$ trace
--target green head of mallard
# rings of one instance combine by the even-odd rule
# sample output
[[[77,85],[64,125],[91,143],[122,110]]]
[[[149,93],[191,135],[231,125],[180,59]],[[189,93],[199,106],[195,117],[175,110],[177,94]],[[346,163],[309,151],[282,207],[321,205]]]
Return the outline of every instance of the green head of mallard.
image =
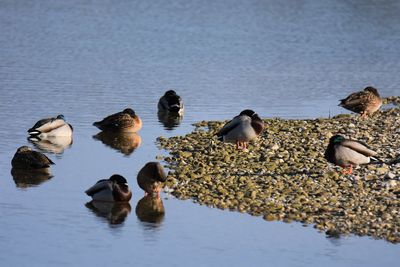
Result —
[[[329,144],[339,144],[345,140],[345,138],[341,135],[335,135],[331,137],[329,141]]]

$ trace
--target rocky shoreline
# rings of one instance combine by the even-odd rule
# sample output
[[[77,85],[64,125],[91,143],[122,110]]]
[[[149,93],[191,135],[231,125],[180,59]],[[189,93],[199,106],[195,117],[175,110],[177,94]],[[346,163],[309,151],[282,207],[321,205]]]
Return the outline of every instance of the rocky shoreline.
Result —
[[[184,136],[158,139],[158,144],[170,153],[167,157],[157,156],[167,163],[166,167],[170,169],[167,182],[167,186],[174,196],[180,199],[190,199],[207,206],[244,212],[257,216],[262,216],[266,221],[281,220],[287,222],[296,221],[309,224],[331,236],[354,234],[362,236],[366,235],[396,243],[400,242],[400,159],[396,161],[400,153],[400,97],[390,97],[384,100],[385,104],[392,103],[395,107],[377,113],[371,118],[362,121],[358,115],[340,115],[330,119],[325,118],[301,120],[265,119],[265,130],[258,140],[251,143],[247,152],[238,150],[231,144],[224,144],[216,139],[215,134],[226,122],[206,121],[197,123],[193,132]],[[337,133],[366,142],[374,150],[378,152],[380,158],[387,163],[364,165],[355,169],[352,175],[341,175],[339,168],[327,163],[324,157],[324,152],[331,135]]]

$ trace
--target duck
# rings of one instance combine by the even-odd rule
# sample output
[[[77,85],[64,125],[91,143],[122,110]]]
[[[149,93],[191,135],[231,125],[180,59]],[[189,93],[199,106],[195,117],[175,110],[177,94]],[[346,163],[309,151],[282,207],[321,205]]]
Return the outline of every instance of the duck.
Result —
[[[339,100],[340,102],[339,106],[340,106],[346,109],[360,114],[362,119],[366,118],[374,113],[379,110],[382,105],[382,100],[376,88],[369,86],[363,90],[358,92],[354,92],[344,99]]]
[[[44,154],[40,152],[32,150],[33,149],[28,146],[22,146],[17,149],[17,150],[11,162],[12,166],[13,169],[24,170],[39,170],[46,171],[51,165],[56,164]]]
[[[117,202],[129,202],[132,196],[132,193],[128,185],[127,180],[122,176],[117,174],[113,174],[109,179],[104,179],[97,181],[97,183],[85,191],[86,194],[96,201]]]
[[[184,105],[181,97],[179,95],[178,96],[174,90],[169,90],[165,92],[165,94],[159,99],[158,106],[158,110],[161,112],[167,112],[182,115],[184,110]]]
[[[328,146],[325,152],[325,159],[329,162],[339,166],[342,168],[342,174],[352,174],[353,166],[370,163],[372,159],[372,161],[381,161],[376,158],[377,152],[372,150],[364,143],[360,141],[347,139],[341,135],[335,135],[330,138]]]
[[[167,178],[167,176],[162,165],[158,162],[148,162],[139,172],[137,176],[137,182],[140,188],[145,191],[145,196],[149,194],[153,195],[155,194],[159,196],[164,183]]]
[[[120,132],[137,132],[141,129],[142,125],[142,121],[132,108],[127,108],[120,112],[110,115],[99,121],[92,124],[103,131]]]
[[[261,134],[264,128],[264,123],[257,113],[252,110],[246,109],[241,112],[238,116],[236,116],[230,121],[224,125],[222,129],[217,132],[218,140],[225,142],[235,143],[238,150],[239,149],[247,149],[248,142],[254,139]]]
[[[56,117],[46,118],[40,120],[35,123],[34,126],[27,131],[31,138],[38,138],[40,139],[50,137],[71,137],[73,132],[73,127],[65,121],[65,116],[61,114]]]

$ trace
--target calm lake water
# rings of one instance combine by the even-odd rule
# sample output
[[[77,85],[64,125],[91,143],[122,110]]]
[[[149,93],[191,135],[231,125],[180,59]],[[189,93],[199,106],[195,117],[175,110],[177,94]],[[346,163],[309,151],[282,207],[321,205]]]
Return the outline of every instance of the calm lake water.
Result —
[[[400,95],[399,57],[400,1],[300,1],[296,0],[204,1],[179,0],[167,1],[49,1],[2,0],[0,4],[0,259],[2,266],[53,266],[57,265],[138,266],[370,266],[397,266],[400,246],[367,237],[349,237],[329,239],[311,227],[303,227],[300,223],[267,222],[258,217],[201,206],[190,201],[180,201],[165,193],[161,196],[166,215],[149,218],[143,215],[143,193],[136,184],[136,175],[142,166],[164,152],[158,149],[155,142],[158,136],[184,135],[192,130],[192,123],[202,120],[229,119],[245,108],[252,108],[264,117],[304,118],[325,117],[347,111],[337,107],[338,100],[369,85],[377,86],[383,96]],[[23,145],[35,146],[26,140],[26,132],[39,118],[61,114],[75,127],[72,146],[52,148],[57,153],[46,153],[57,164],[52,167],[53,178],[28,182],[22,178],[13,180],[10,162],[17,148]],[[120,110],[131,106],[143,120],[143,129],[139,132],[140,146],[135,149],[118,149],[93,137],[99,132],[91,123]],[[129,207],[89,206],[90,199],[82,192],[98,180],[107,177],[117,172],[128,179],[134,194]],[[169,88],[175,89],[184,99],[186,106],[184,118],[176,128],[168,129],[158,120],[156,108],[159,97]]]

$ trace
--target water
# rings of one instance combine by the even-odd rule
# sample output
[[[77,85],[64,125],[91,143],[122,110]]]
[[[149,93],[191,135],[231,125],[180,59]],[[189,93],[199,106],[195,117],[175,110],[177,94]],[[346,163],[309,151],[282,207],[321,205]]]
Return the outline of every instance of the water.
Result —
[[[304,227],[298,223],[269,222],[243,214],[209,208],[163,194],[164,215],[154,223],[142,222],[134,211],[143,194],[136,185],[136,175],[141,167],[163,152],[157,149],[155,141],[158,136],[182,135],[192,130],[191,124],[201,120],[228,119],[246,108],[253,108],[263,117],[306,118],[334,115],[346,111],[337,107],[337,100],[369,85],[377,86],[383,96],[400,95],[399,59],[398,44],[400,33],[399,1],[178,1],[9,1],[0,1],[0,174],[0,260],[4,266],[109,265],[227,266],[260,265],[287,266],[383,266],[396,265],[400,246],[367,237],[350,237],[329,239],[311,227]],[[75,128],[72,145],[59,154],[47,154],[57,164],[51,168],[53,177],[36,185],[16,184],[10,172],[10,161],[17,148],[28,143],[25,132],[40,118],[61,113]],[[91,124],[107,115],[120,111],[130,106],[141,116],[144,125],[139,134],[142,143],[133,151],[122,152],[93,138],[98,132]],[[112,207],[105,207],[99,215],[84,205],[91,200],[82,192],[98,180],[107,177],[116,172],[126,177],[133,188],[134,195],[129,207],[122,207],[114,217],[107,217]],[[158,98],[171,87],[185,99],[186,112],[178,127],[169,130],[158,121],[156,109]]]

